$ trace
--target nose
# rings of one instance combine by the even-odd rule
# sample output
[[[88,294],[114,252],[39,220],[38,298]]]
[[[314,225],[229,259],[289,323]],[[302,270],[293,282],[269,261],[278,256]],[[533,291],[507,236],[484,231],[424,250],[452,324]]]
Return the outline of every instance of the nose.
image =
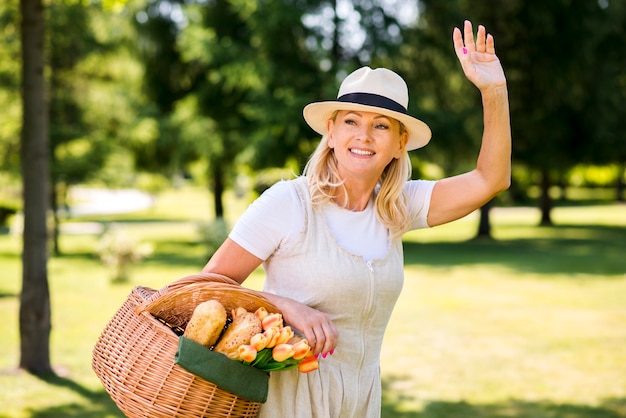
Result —
[[[359,125],[357,133],[357,139],[361,141],[369,141],[371,138],[371,129],[372,129],[369,124],[364,123]]]

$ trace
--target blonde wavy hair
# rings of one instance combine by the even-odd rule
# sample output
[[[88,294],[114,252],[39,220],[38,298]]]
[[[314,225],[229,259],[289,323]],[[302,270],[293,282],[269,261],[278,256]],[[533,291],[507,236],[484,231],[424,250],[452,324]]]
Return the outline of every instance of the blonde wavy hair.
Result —
[[[377,217],[390,232],[392,237],[398,237],[404,233],[410,221],[408,206],[408,199],[403,187],[410,178],[412,170],[408,152],[405,148],[400,158],[394,158],[385,168],[379,179],[375,200],[375,209]],[[334,152],[328,145],[328,135],[324,135],[304,168],[303,175],[307,177],[312,203],[316,206],[331,202],[337,194],[343,193],[345,197],[344,201],[349,204],[348,197],[344,182],[340,177]],[[400,134],[407,130],[400,122]],[[336,118],[336,111],[331,118]]]

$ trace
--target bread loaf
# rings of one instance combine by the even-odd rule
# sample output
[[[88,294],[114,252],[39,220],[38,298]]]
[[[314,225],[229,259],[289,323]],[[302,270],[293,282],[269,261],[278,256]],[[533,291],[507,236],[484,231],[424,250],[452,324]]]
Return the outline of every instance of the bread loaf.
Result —
[[[227,317],[226,311],[223,305],[219,302],[215,300],[208,300],[197,305],[189,322],[186,327],[183,335],[188,338],[207,347],[214,346],[223,330],[226,323]]]
[[[215,347],[214,351],[222,353],[233,359],[238,359],[239,356],[238,349],[240,345],[249,344],[252,337],[262,331],[261,323],[257,316],[251,312],[247,312],[243,307],[233,311],[233,320]]]

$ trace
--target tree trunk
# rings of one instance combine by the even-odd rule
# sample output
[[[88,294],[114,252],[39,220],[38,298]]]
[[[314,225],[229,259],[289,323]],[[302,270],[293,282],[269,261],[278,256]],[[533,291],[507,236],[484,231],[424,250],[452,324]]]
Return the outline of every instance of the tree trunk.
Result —
[[[224,216],[223,196],[224,190],[224,176],[221,164],[214,161],[212,165],[213,168],[212,173],[213,175],[211,180],[210,178],[210,183],[213,187],[214,199],[214,205],[215,219],[223,218]]]
[[[337,72],[341,56],[340,30],[341,26],[341,20],[338,11],[337,0],[332,0],[331,3],[334,12],[333,19],[333,31],[332,48],[331,59],[332,59],[331,66],[332,64],[331,71]]]
[[[480,208],[480,217],[478,229],[477,234],[475,238],[485,238],[492,239],[491,233],[491,229],[490,220],[489,216],[490,210],[493,206],[493,198]]]
[[[626,164],[622,164],[619,166],[616,187],[616,200],[619,202],[626,202],[625,189],[625,185],[624,178],[626,175]]]
[[[56,184],[52,184],[50,189],[51,193],[51,201],[52,225],[51,230],[52,240],[52,251],[55,257],[61,256],[61,251],[59,243],[60,227],[59,219],[58,215],[59,209],[59,196]]]
[[[49,340],[51,328],[51,317],[47,270],[48,251],[47,212],[50,200],[49,191],[49,129],[48,108],[45,95],[44,58],[44,7],[41,0],[20,0],[22,21],[21,28],[22,56],[23,61],[22,78],[23,112],[21,146],[21,165],[23,184],[23,199],[24,221],[22,258],[23,268],[19,315],[20,337],[20,367],[34,374],[41,375],[52,373],[49,352]]]
[[[541,218],[540,225],[544,226],[548,226],[553,225],[551,218],[552,201],[549,193],[552,185],[550,177],[549,169],[543,168],[541,171],[540,200],[539,202],[541,214]]]

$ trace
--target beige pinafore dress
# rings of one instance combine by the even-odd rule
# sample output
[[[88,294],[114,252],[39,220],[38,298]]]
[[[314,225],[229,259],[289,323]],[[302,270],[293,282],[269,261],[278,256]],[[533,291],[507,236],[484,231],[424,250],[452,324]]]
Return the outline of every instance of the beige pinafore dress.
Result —
[[[319,359],[320,365],[317,371],[304,374],[296,370],[273,372],[270,377],[268,401],[260,407],[260,418],[380,418],[381,399],[380,354],[384,333],[403,282],[403,256],[401,239],[391,240],[384,258],[367,261],[361,256],[350,253],[339,245],[328,228],[322,210],[311,207],[306,177],[301,177],[293,181],[301,201],[304,212],[304,227],[296,244],[285,250],[280,249],[264,263],[267,276],[265,286],[267,292],[289,297],[330,315],[339,333],[339,340],[334,354]]]

